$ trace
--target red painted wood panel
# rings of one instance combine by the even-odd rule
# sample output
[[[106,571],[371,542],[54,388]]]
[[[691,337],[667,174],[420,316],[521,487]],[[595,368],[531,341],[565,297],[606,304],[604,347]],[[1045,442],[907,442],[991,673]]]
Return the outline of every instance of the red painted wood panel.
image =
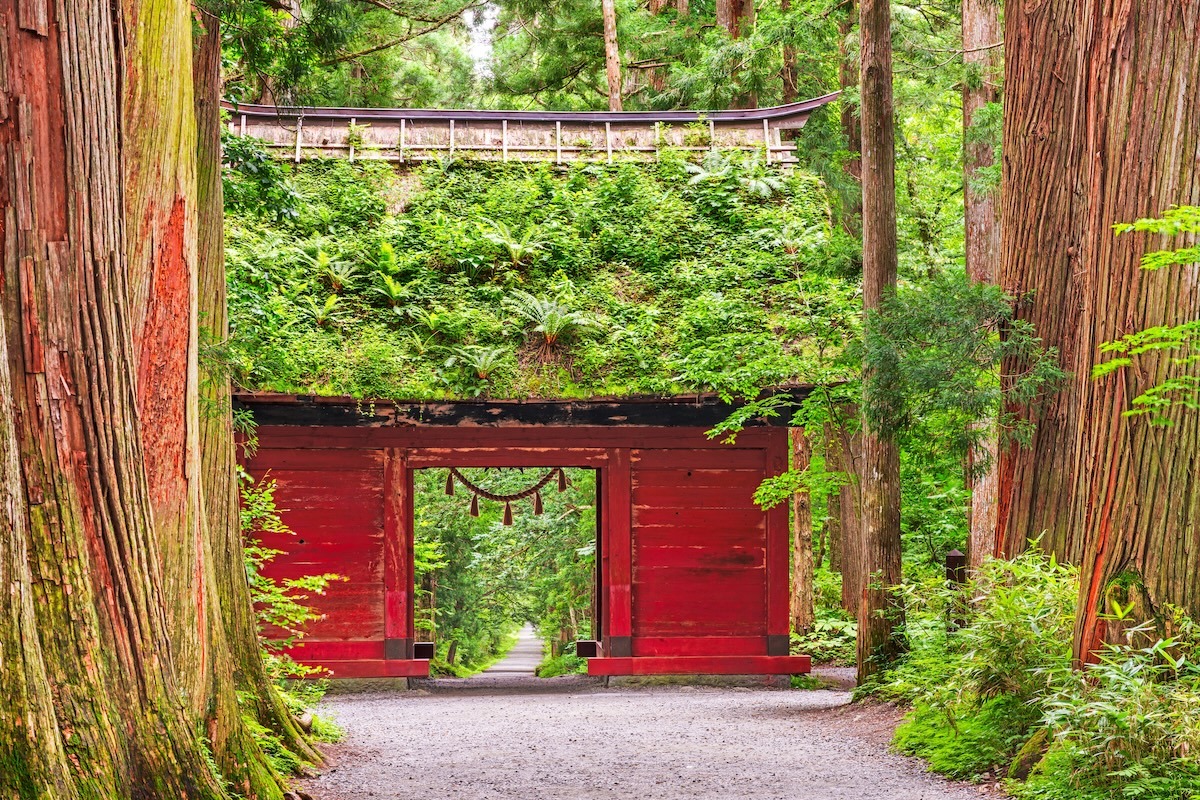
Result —
[[[321,449],[301,450],[271,446],[277,439],[286,439],[287,437],[264,438],[260,436],[260,449],[246,464],[247,470],[256,477],[269,470],[316,471],[322,472],[330,470],[371,470],[382,464],[382,450],[370,449],[364,441],[364,449],[347,450]]]
[[[811,668],[811,659],[807,656],[667,656],[622,658],[604,657],[588,659],[588,673],[595,676],[676,674],[680,675],[705,674],[743,675],[766,674],[807,674]]]
[[[639,636],[633,640],[633,657],[658,656],[767,655],[767,637],[761,636],[677,636],[669,637]]]
[[[602,627],[607,637],[626,637],[632,634],[633,595],[632,582],[633,535],[631,525],[631,473],[630,454],[629,450],[612,450],[608,452],[608,465],[602,476],[603,504],[602,519],[604,527],[605,549],[608,565],[607,624]]]
[[[635,636],[699,635],[766,635],[766,606],[762,572],[717,570],[694,568],[664,568],[644,569],[637,566],[635,570],[633,627]]]
[[[719,449],[710,447],[706,449],[640,449],[635,451],[633,459],[635,470],[640,471],[644,469],[655,470],[686,470],[700,467],[739,470],[762,470],[765,464],[763,449],[738,449],[723,447]]]
[[[648,546],[642,541],[636,550],[636,570],[664,567],[698,568],[741,572],[747,570],[761,570],[765,568],[765,547],[747,547],[739,545],[730,547],[712,547],[689,545],[673,546]]]
[[[634,506],[647,507],[694,509],[755,509],[753,497],[757,484],[751,487],[727,486],[686,486],[662,487],[635,485],[633,492]]]
[[[608,451],[602,449],[530,447],[517,447],[495,448],[474,447],[470,448],[423,448],[412,453],[409,460],[410,466],[414,468],[432,468],[448,466],[467,467],[508,466],[575,467],[596,468],[604,465],[608,459]]]
[[[413,578],[411,549],[412,531],[412,481],[405,450],[390,449],[385,453],[384,470],[384,520],[383,567],[385,636],[390,639],[408,639],[412,613]]]
[[[638,548],[646,547],[693,546],[717,548],[727,548],[741,546],[766,548],[766,523],[764,518],[759,525],[751,528],[706,527],[701,520],[678,525],[644,525],[637,527],[635,534]]]
[[[333,572],[349,580],[331,582],[323,594],[310,594],[306,602],[322,617],[308,623],[306,640],[314,644],[322,641],[379,640],[381,648],[384,634],[383,553],[384,530],[383,459],[379,450],[294,452],[264,446],[250,463],[251,473],[259,477],[265,473],[277,483],[275,497],[281,519],[295,535],[265,534],[260,537],[264,545],[285,551],[263,569],[267,576],[281,580]]]
[[[309,665],[323,667],[330,672],[328,677],[336,679],[345,678],[423,677],[429,677],[429,660],[401,659],[399,660],[349,660],[341,661],[335,660],[318,664]]]
[[[753,530],[765,527],[766,520],[763,512],[748,503],[744,508],[701,509],[673,508],[666,508],[651,506],[635,506],[633,510],[633,522],[636,528],[647,525],[669,526],[673,525],[718,527],[737,530]]]
[[[634,489],[654,487],[670,488],[691,487],[741,487],[753,492],[763,480],[762,470],[756,469],[651,469],[640,465],[634,478]]]
[[[384,658],[384,644],[382,640],[329,641],[313,641],[306,638],[285,651],[296,660],[316,662],[338,660],[372,660]]]

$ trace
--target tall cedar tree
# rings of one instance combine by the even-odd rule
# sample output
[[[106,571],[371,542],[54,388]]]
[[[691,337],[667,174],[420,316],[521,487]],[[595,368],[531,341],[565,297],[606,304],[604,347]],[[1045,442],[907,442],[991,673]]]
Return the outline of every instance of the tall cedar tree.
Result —
[[[716,0],[716,23],[720,28],[724,29],[731,39],[738,39],[750,35],[753,31],[756,17],[754,0]],[[738,108],[754,108],[757,104],[757,96],[751,92],[738,97],[733,105]]]
[[[0,712],[0,796],[226,798],[227,789],[208,764],[210,751],[233,791],[262,798],[282,797],[279,781],[243,724],[234,686],[232,652],[256,647],[253,635],[233,648],[223,622],[223,580],[244,575],[240,557],[224,559],[218,571],[200,474],[197,302],[197,148],[192,79],[192,19],[189,4],[170,0],[127,1],[117,7],[88,0],[2,6],[4,96],[0,100],[0,206],[5,210],[0,240],[6,258],[0,306],[0,502],[5,508],[0,539],[0,685],[6,701]]]
[[[980,172],[995,165],[992,145],[972,130],[978,114],[988,105],[999,101],[1002,64],[1000,9],[998,0],[962,0],[963,49],[966,74],[963,86],[965,258],[967,274],[974,281],[995,284],[999,258],[1000,239],[996,194],[979,188]],[[988,424],[979,441],[973,445],[971,456],[973,471],[971,479],[972,500],[968,552],[971,564],[977,566],[992,553],[996,523],[998,436],[993,424]]]
[[[1005,11],[1004,185],[1001,214],[1001,285],[1020,299],[1019,317],[1032,322],[1047,345],[1058,348],[1072,379],[1042,406],[1013,409],[1039,422],[1030,448],[1005,450],[1000,463],[999,551],[1012,554],[1043,533],[1042,546],[1082,567],[1082,589],[1075,641],[1076,659],[1086,659],[1104,639],[1106,592],[1113,578],[1128,572],[1145,582],[1144,600],[1154,607],[1173,602],[1200,614],[1200,497],[1195,478],[1200,471],[1200,414],[1177,407],[1165,413],[1173,425],[1161,427],[1123,415],[1133,397],[1179,370],[1165,358],[1094,381],[1090,375],[1101,343],[1149,326],[1175,325],[1200,316],[1200,288],[1194,268],[1154,271],[1138,269],[1143,252],[1170,244],[1143,234],[1114,237],[1111,224],[1159,214],[1171,205],[1200,203],[1200,140],[1195,123],[1200,114],[1200,3],[1171,0],[1064,0],[1009,3]]]
[[[615,0],[602,0],[602,8],[604,31],[605,53],[608,100],[608,111],[622,111],[622,103],[620,57],[618,44]]]
[[[863,301],[866,314],[879,310],[885,297],[894,290],[897,280],[897,241],[895,191],[895,154],[890,1],[886,0],[863,0],[860,7],[863,218]],[[903,624],[903,609],[895,588],[901,581],[900,486],[898,445],[892,432],[874,428],[868,415],[864,417],[863,466],[861,475],[862,513],[860,561],[861,572],[867,577],[858,611],[858,674],[860,684],[895,658],[901,647],[899,632]],[[865,407],[871,407],[871,398],[865,396]]]
[[[815,621],[814,592],[813,519],[811,501],[811,493],[807,487],[800,487],[792,497],[793,563],[790,607],[791,621],[790,629],[799,634],[809,634]],[[807,471],[811,463],[812,443],[804,428],[793,428],[789,431],[792,448],[792,468],[799,472]]]

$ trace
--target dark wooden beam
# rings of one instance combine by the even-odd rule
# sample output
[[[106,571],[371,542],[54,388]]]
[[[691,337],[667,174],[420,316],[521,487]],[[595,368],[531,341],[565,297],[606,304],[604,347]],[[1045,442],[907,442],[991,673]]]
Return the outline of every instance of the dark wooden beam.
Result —
[[[574,400],[484,400],[411,402],[369,401],[352,399],[266,393],[237,393],[234,398],[235,408],[249,410],[258,424],[278,426],[381,427],[426,426],[485,426],[490,427],[521,426],[610,426],[711,427],[720,423],[743,404],[728,404],[713,395],[663,398],[636,397],[613,399]],[[774,418],[759,417],[748,420],[746,426],[787,425],[793,409],[808,396],[812,387],[794,387],[771,393],[785,395],[790,399]]]

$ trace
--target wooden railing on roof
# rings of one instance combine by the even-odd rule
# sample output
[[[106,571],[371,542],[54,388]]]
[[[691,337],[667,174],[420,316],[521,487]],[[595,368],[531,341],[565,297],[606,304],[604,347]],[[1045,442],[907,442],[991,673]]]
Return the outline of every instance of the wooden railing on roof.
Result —
[[[802,129],[812,112],[837,98],[838,92],[810,100],[771,108],[713,111],[623,112],[574,112],[281,107],[225,103],[233,133],[258,137],[296,161],[314,157],[341,157],[383,160],[402,163],[457,156],[487,160],[552,161],[559,164],[577,161],[654,160],[664,147],[700,152],[712,149],[737,149],[763,152],[768,164],[796,163],[795,143],[782,141],[781,131]]]

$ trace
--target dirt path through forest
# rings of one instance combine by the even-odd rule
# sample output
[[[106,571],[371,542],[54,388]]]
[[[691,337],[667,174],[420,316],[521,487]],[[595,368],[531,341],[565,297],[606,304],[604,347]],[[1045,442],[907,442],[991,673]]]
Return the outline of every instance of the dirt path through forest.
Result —
[[[330,748],[331,763],[322,776],[303,785],[315,800],[383,800],[405,798],[433,800],[539,800],[543,798],[578,798],[678,800],[695,798],[775,800],[916,800],[980,798],[980,788],[949,783],[924,773],[919,762],[886,752],[895,714],[886,708],[849,706],[847,692],[688,687],[604,688],[579,676],[545,680],[511,675],[427,682],[426,688],[408,692],[330,696],[323,706],[345,729],[345,742]]]

